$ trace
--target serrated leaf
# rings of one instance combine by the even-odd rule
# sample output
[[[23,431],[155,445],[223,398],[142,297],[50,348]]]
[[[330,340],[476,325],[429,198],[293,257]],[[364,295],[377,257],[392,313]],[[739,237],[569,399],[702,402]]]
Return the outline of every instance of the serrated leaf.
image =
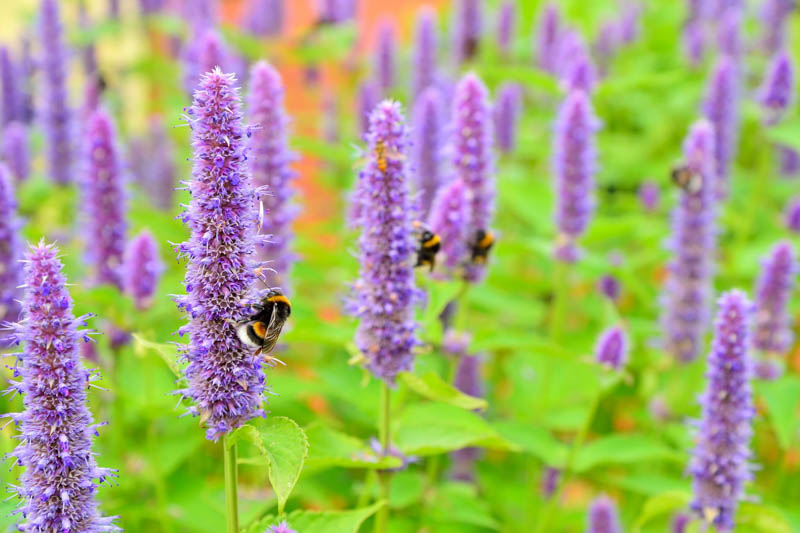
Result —
[[[691,500],[691,492],[677,490],[675,491],[669,491],[652,497],[646,500],[634,524],[634,531],[637,532],[645,525],[656,518],[665,516],[687,508]]]
[[[175,344],[159,343],[147,340],[142,337],[138,334],[134,333],[132,336],[134,340],[134,350],[136,354],[140,356],[147,350],[152,350],[163,360],[175,376],[180,377],[181,371],[178,362],[178,348]]]
[[[629,464],[645,462],[650,463],[658,461],[671,461],[679,463],[685,462],[686,458],[683,453],[676,451],[657,439],[641,434],[619,434],[601,438],[586,444],[580,449],[575,464],[575,470],[580,473],[604,464]]]
[[[357,533],[364,522],[387,503],[384,501],[380,501],[370,506],[348,511],[325,511],[321,512],[309,511],[293,511],[285,517],[269,516],[248,528],[246,533],[264,533],[267,527],[278,524],[285,519],[293,530],[304,533]]]
[[[767,405],[768,416],[775,430],[780,445],[783,450],[787,450],[794,441],[800,428],[800,420],[797,415],[800,404],[800,379],[794,376],[788,375],[774,381],[758,382],[757,389],[763,397]]]
[[[427,372],[420,376],[407,372],[400,373],[400,380],[413,391],[428,399],[444,403],[465,409],[472,410],[485,410],[489,404],[484,399],[471,396],[465,394],[450,384],[446,382],[437,374],[432,372]]]
[[[506,450],[516,450],[517,446],[506,440],[499,434],[480,416],[470,411],[442,403],[425,403],[411,405],[402,412],[395,424],[394,444],[407,455],[433,455],[472,446]]]
[[[306,468],[323,468],[332,467],[355,468],[382,469],[396,468],[401,466],[402,462],[399,458],[391,456],[378,457],[375,451],[358,438],[342,433],[331,428],[320,424],[314,424],[305,429],[309,444],[309,453],[306,463]]]

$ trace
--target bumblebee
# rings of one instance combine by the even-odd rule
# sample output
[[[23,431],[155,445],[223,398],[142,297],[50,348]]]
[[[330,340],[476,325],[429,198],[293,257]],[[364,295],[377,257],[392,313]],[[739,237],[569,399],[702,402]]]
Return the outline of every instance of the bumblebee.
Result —
[[[291,314],[291,304],[289,300],[280,289],[275,288],[270,290],[261,302],[253,306],[256,313],[244,320],[237,323],[237,336],[245,345],[257,348],[256,353],[264,354],[266,362],[276,361],[284,363],[266,354],[272,351],[276,344],[285,323]]]
[[[485,264],[488,258],[488,254],[495,242],[495,237],[494,233],[488,230],[478,229],[473,240],[470,244],[471,252],[471,260],[473,264]]]
[[[417,250],[417,259],[415,267],[424,266],[429,266],[431,272],[434,271],[436,254],[441,250],[441,237],[429,230],[423,230],[419,238],[419,247]]]
[[[702,189],[703,181],[701,174],[693,170],[687,165],[682,165],[674,168],[671,173],[672,181],[681,188],[690,194],[696,194]]]

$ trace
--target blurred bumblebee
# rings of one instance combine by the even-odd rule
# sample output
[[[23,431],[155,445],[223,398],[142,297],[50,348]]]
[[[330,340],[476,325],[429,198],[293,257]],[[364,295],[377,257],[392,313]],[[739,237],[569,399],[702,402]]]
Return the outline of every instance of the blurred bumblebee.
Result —
[[[289,300],[279,288],[270,289],[261,302],[253,306],[256,313],[248,318],[237,323],[237,336],[245,345],[257,348],[256,354],[264,354],[266,362],[276,361],[283,364],[283,362],[273,357],[266,355],[274,349],[283,327],[285,323],[291,314],[291,304]]]
[[[417,259],[415,267],[428,266],[431,272],[435,269],[436,257],[441,248],[441,239],[439,235],[426,229],[421,232],[419,239],[419,246],[417,250]]]
[[[480,229],[476,231],[474,239],[470,244],[471,252],[471,262],[474,264],[485,264],[487,261],[489,252],[495,243],[495,237],[494,233],[488,230]]]
[[[671,174],[672,181],[678,186],[690,194],[696,194],[701,190],[703,183],[702,176],[687,165],[680,165],[672,169]]]
[[[405,155],[394,148],[388,148],[383,140],[376,140],[375,151],[376,164],[379,170],[384,174],[388,168],[388,158],[396,160],[405,160]],[[353,165],[353,168],[358,169],[363,168],[369,161],[369,156],[361,150],[360,155]]]

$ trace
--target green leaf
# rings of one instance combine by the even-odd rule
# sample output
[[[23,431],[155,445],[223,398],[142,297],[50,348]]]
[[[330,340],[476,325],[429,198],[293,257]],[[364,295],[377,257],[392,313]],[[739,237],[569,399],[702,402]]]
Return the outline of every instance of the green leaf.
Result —
[[[527,423],[512,421],[503,421],[493,425],[502,436],[518,446],[522,451],[532,454],[548,466],[557,467],[564,467],[568,450],[567,446],[556,439],[544,428]]]
[[[420,376],[407,372],[400,373],[400,380],[413,391],[428,399],[444,403],[465,409],[472,410],[485,410],[489,404],[483,399],[467,395],[460,391],[452,385],[446,382],[437,374],[431,371]]]
[[[269,479],[278,501],[278,513],[283,513],[284,506],[296,483],[308,455],[309,445],[305,432],[292,420],[286,417],[268,417],[260,428],[247,424],[232,432],[226,441],[229,447],[241,441],[245,441],[253,443],[267,462]],[[247,463],[252,462],[245,460],[241,462]]]
[[[134,340],[134,350],[137,355],[142,356],[147,350],[151,350],[158,354],[175,376],[180,377],[182,374],[178,362],[178,347],[174,344],[162,343],[158,343],[144,339],[140,334],[133,333],[132,336]]]
[[[402,462],[399,458],[391,456],[379,457],[372,449],[359,439],[320,424],[313,424],[305,429],[309,444],[309,453],[306,463],[306,468],[325,468],[334,467],[380,469],[395,468],[402,466]]]
[[[605,464],[620,464],[651,463],[659,461],[671,461],[682,464],[686,459],[683,453],[676,451],[655,438],[640,434],[619,434],[600,438],[585,445],[580,449],[575,464],[575,470],[580,473]]]
[[[757,389],[763,397],[767,405],[768,416],[776,432],[780,446],[783,450],[787,450],[796,438],[800,424],[800,420],[796,414],[800,406],[800,378],[788,375],[774,381],[763,381],[757,383]]]
[[[267,527],[278,524],[285,519],[292,529],[304,533],[357,533],[364,521],[374,514],[382,507],[386,505],[386,501],[380,501],[370,506],[348,511],[325,511],[321,512],[307,511],[293,511],[285,517],[270,516],[249,527],[246,533],[264,533]]]
[[[435,498],[430,507],[430,519],[439,522],[464,524],[497,530],[499,525],[489,510],[489,506],[485,500],[478,496],[476,487],[472,485],[463,483],[446,483],[436,491]]]
[[[466,447],[475,446],[505,450],[516,450],[517,446],[503,438],[480,416],[470,411],[442,403],[422,403],[411,405],[402,412],[395,424],[394,441],[398,448],[408,455],[431,455],[448,452]]]
[[[743,502],[738,511],[736,519],[737,525],[748,526],[756,531],[760,533],[792,533],[794,530],[784,514],[777,508],[760,504],[747,502]]]
[[[677,511],[687,508],[691,500],[691,493],[679,490],[665,492],[652,497],[646,500],[634,524],[633,532],[638,532],[646,524],[656,518],[671,514]]]
[[[433,325],[439,323],[439,317],[447,304],[457,298],[460,293],[465,290],[464,282],[455,281],[443,282],[426,279],[424,289],[425,289],[427,301],[420,320],[421,324],[427,329]]]

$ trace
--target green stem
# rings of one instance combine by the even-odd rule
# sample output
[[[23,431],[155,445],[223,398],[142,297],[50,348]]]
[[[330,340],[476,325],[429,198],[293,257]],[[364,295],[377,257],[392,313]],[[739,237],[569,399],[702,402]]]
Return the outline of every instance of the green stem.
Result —
[[[388,453],[390,442],[390,389],[386,381],[381,381],[381,391],[379,421],[379,440],[384,454]],[[381,498],[385,501],[385,505],[380,508],[376,516],[374,527],[374,533],[385,533],[387,528],[389,518],[390,472],[379,472],[379,479],[381,490]]]
[[[364,507],[369,504],[371,498],[373,493],[373,488],[377,480],[377,473],[375,469],[368,469],[365,474],[364,485],[358,499],[357,504],[358,508]]]
[[[534,533],[542,533],[549,530],[547,527],[558,502],[561,498],[565,486],[569,482],[577,455],[587,436],[599,404],[600,400],[603,395],[603,390],[595,396],[590,408],[589,413],[574,442],[567,456],[561,479],[555,492],[548,501],[542,513],[541,519],[538,522]]]
[[[554,276],[553,310],[551,315],[550,334],[551,340],[557,344],[560,340],[563,328],[563,324],[567,306],[568,290],[568,281],[569,265],[562,261],[556,261]]]
[[[237,444],[228,445],[228,435],[223,436],[224,471],[225,489],[226,511],[226,533],[238,533],[239,529],[238,515],[237,476]]]

